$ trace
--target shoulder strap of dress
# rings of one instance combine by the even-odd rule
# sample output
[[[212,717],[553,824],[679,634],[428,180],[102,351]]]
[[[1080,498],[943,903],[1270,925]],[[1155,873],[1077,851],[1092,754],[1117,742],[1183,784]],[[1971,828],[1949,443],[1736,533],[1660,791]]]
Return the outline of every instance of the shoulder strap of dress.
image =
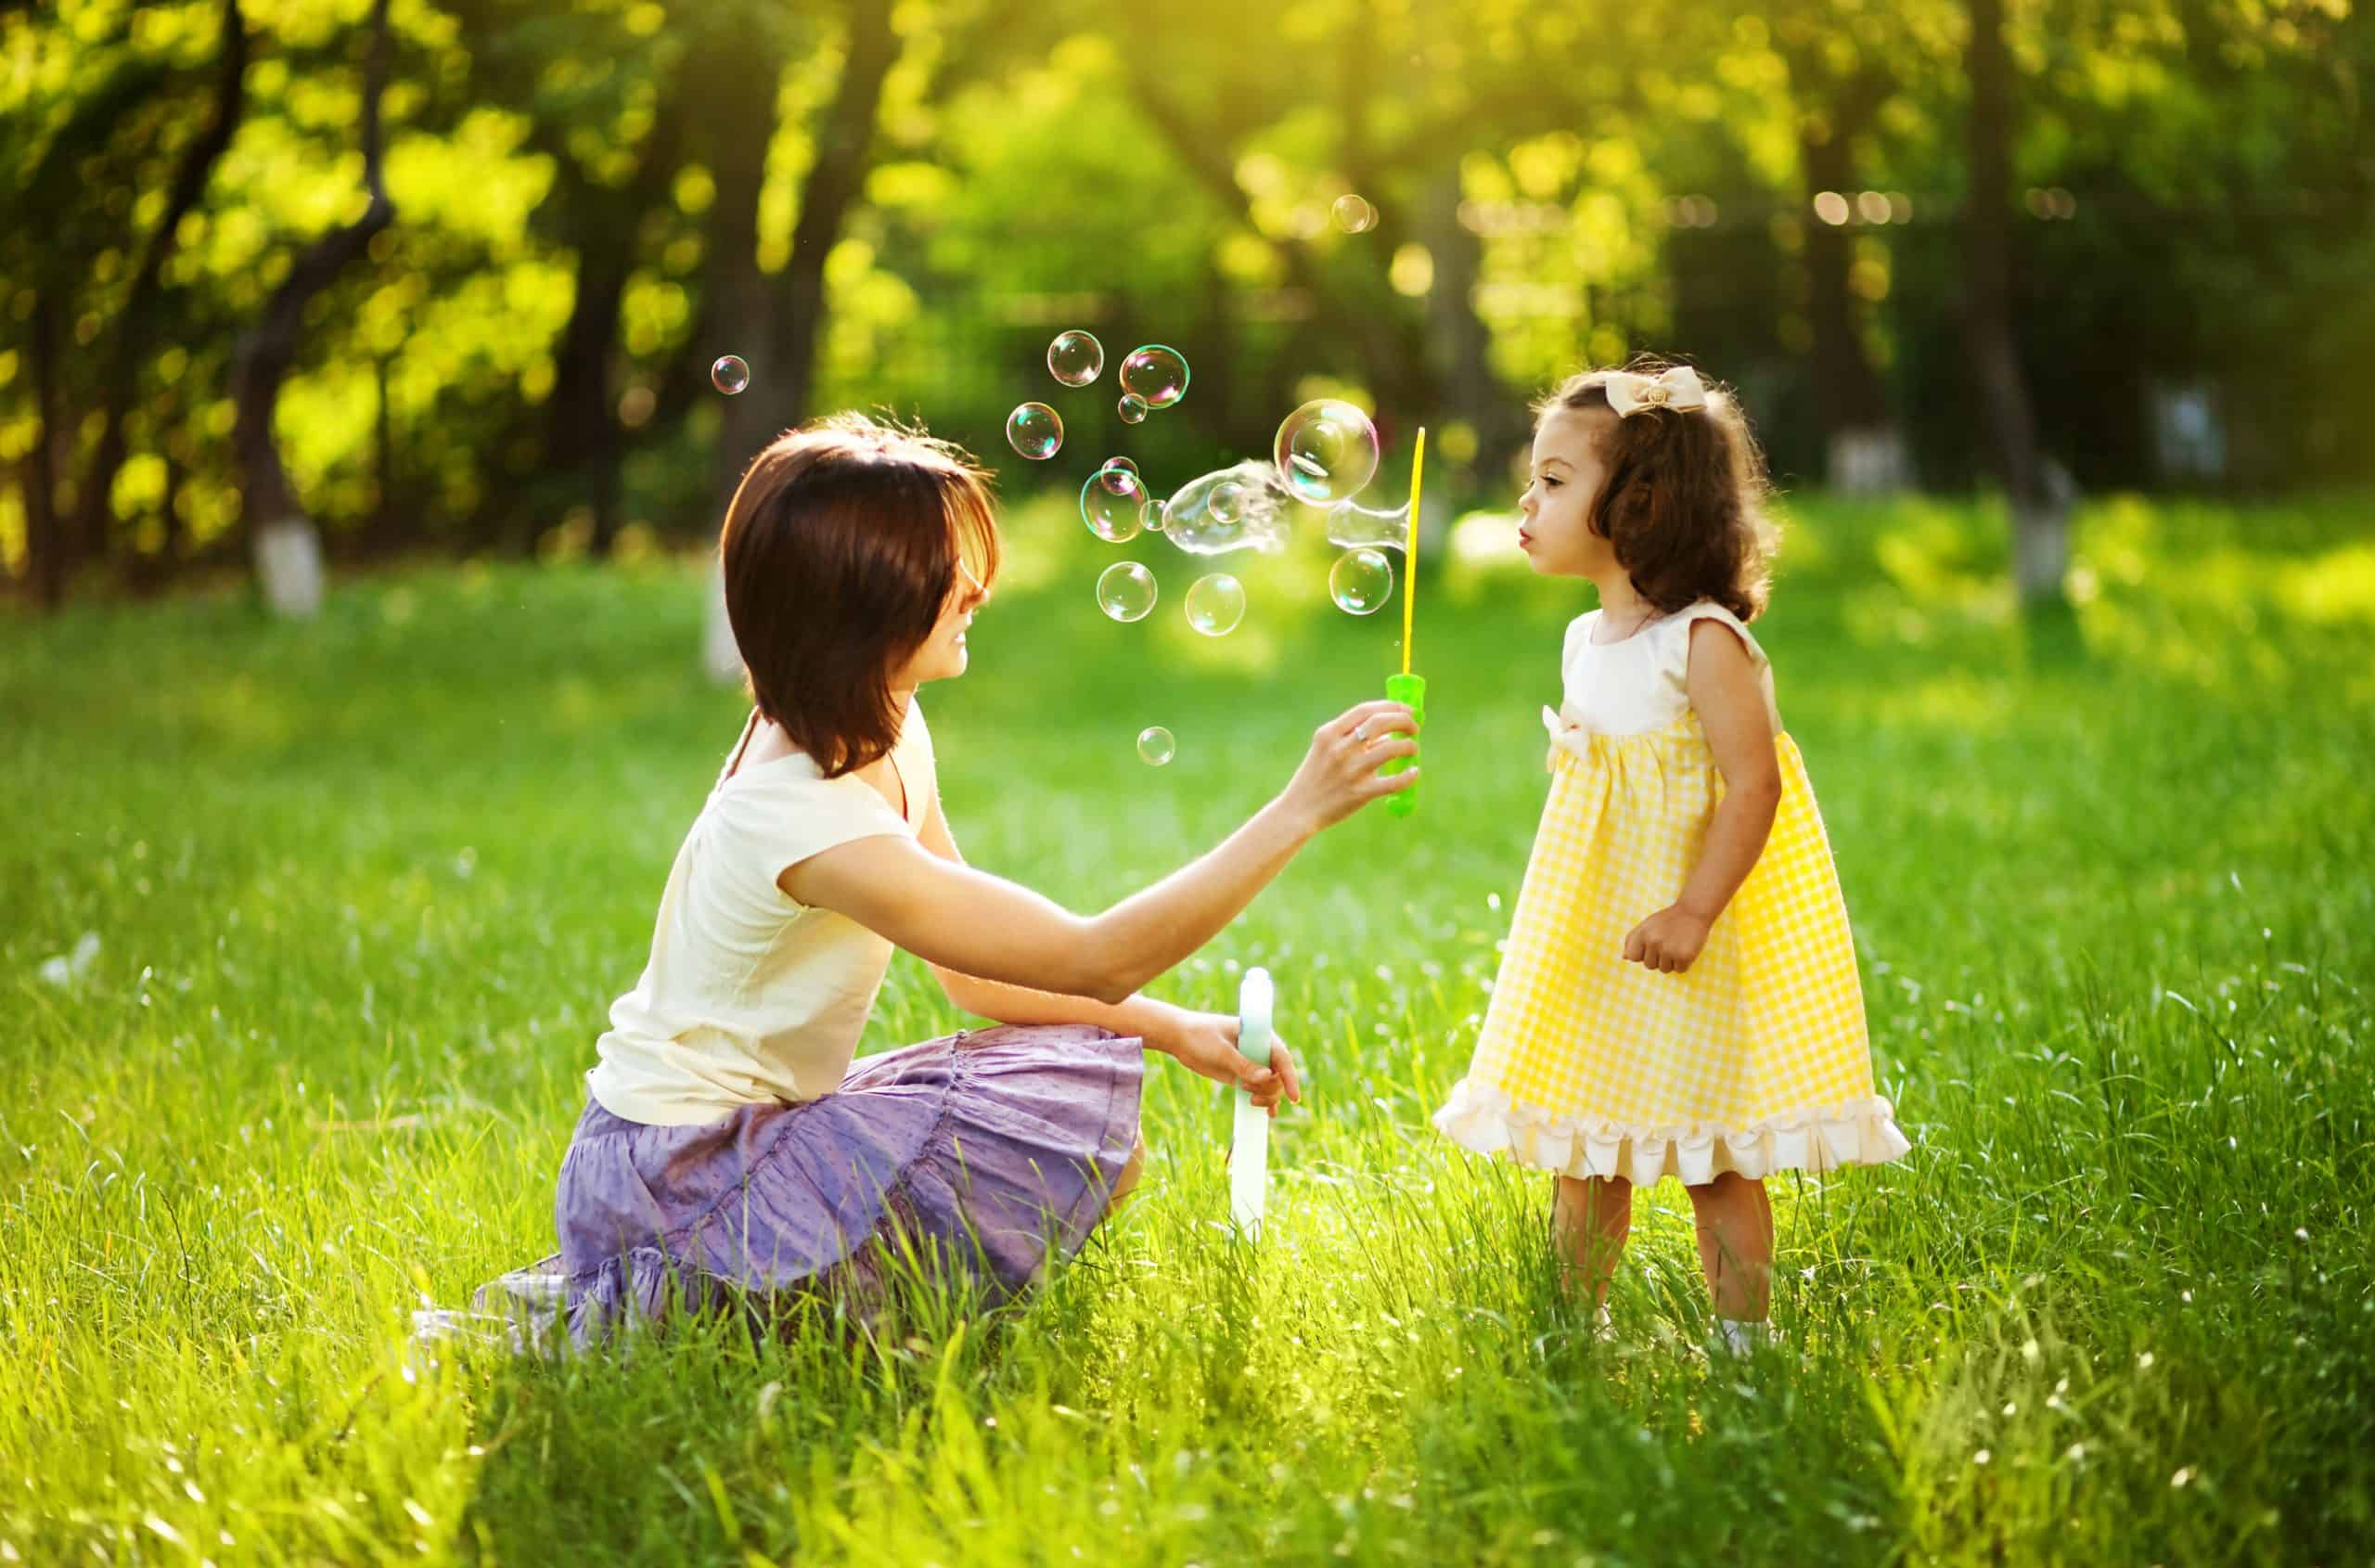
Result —
[[[1729,610],[1712,601],[1703,600],[1693,603],[1672,618],[1679,630],[1674,635],[1679,648],[1675,657],[1687,664],[1688,656],[1689,626],[1700,621],[1714,621],[1730,628],[1740,639],[1759,669],[1767,666],[1769,662],[1761,646],[1747,625]]]

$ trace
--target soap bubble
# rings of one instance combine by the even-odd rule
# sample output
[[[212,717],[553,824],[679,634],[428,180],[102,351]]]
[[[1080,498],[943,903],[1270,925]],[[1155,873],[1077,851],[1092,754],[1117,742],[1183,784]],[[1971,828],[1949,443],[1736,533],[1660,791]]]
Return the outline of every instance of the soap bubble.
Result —
[[[1246,607],[1246,594],[1238,578],[1226,573],[1213,573],[1197,580],[1188,590],[1185,601],[1187,617],[1191,626],[1204,636],[1217,637],[1232,632],[1241,622]]]
[[[1135,487],[1140,499],[1144,498],[1145,491],[1142,477],[1135,461],[1123,455],[1108,458],[1100,467],[1096,477],[1099,482],[1118,495],[1125,493]]]
[[[1154,607],[1159,592],[1155,577],[1148,568],[1133,560],[1110,565],[1097,581],[1097,598],[1100,610],[1115,622],[1130,623],[1144,619]]]
[[[1161,766],[1168,764],[1175,754],[1175,741],[1171,732],[1162,726],[1157,726],[1142,729],[1137,740],[1137,750],[1142,760],[1150,765]]]
[[[1136,424],[1144,421],[1150,410],[1148,402],[1135,393],[1125,393],[1118,400],[1117,408],[1118,415],[1125,423]]]
[[[1331,543],[1345,547],[1386,546],[1406,549],[1409,515],[1408,504],[1380,509],[1365,508],[1353,500],[1344,500],[1327,511],[1327,536]]]
[[[1117,544],[1128,541],[1141,532],[1140,509],[1146,495],[1135,474],[1119,469],[1101,469],[1084,483],[1081,495],[1081,514],[1089,530],[1100,539]]]
[[[712,368],[712,384],[723,393],[733,395],[742,392],[750,385],[751,374],[747,363],[739,357],[728,354],[720,357],[713,362]]]
[[[1173,494],[1165,509],[1165,532],[1175,544],[1192,554],[1215,555],[1247,547],[1275,554],[1285,547],[1291,500],[1276,471],[1267,462],[1249,461],[1197,477]]]
[[[1167,504],[1160,498],[1149,496],[1142,507],[1140,516],[1143,528],[1149,533],[1161,533],[1164,532],[1167,521]]]
[[[1084,330],[1068,330],[1059,334],[1050,343],[1046,355],[1046,362],[1051,375],[1062,384],[1073,387],[1085,386],[1096,380],[1102,369],[1104,361],[1101,344],[1095,336]]]
[[[1300,406],[1277,428],[1273,457],[1290,492],[1301,501],[1326,506],[1347,499],[1366,486],[1376,472],[1380,448],[1374,425],[1359,408],[1340,399],[1318,399]]]
[[[1124,392],[1142,399],[1150,409],[1160,410],[1172,406],[1181,400],[1189,383],[1189,366],[1181,353],[1164,345],[1153,344],[1138,347],[1123,359],[1118,376]]]
[[[1339,559],[1329,573],[1330,597],[1340,608],[1354,615],[1368,615],[1383,606],[1392,597],[1393,578],[1392,564],[1380,551],[1366,547],[1350,550]]]
[[[1009,415],[1007,424],[1008,438],[1014,450],[1026,458],[1043,460],[1053,456],[1063,443],[1063,427],[1060,418],[1052,408],[1043,403],[1028,402],[1018,406]]]
[[[1376,225],[1378,214],[1374,205],[1359,195],[1347,194],[1337,199],[1330,211],[1338,226],[1345,232],[1354,234],[1366,232]]]

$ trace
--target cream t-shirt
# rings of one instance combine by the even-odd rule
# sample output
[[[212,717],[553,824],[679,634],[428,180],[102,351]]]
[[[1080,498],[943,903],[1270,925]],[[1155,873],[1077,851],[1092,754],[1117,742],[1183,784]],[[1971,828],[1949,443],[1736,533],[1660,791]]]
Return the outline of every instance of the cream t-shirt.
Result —
[[[905,819],[867,782],[851,775],[826,780],[809,756],[796,752],[724,772],[678,850],[660,906],[648,960],[636,986],[614,1003],[587,1082],[594,1099],[616,1116],[648,1125],[692,1125],[720,1121],[744,1103],[815,1099],[840,1087],[890,962],[892,943],[839,913],[800,904],[779,890],[777,878],[787,868],[839,844],[871,836],[916,834],[937,790],[931,738],[912,700],[891,760],[905,792]]]

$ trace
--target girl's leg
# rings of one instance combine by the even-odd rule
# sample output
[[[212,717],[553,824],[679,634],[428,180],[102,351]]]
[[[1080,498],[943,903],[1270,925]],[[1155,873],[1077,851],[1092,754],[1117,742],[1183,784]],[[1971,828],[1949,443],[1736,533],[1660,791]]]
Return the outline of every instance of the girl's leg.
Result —
[[[1762,1322],[1769,1316],[1769,1293],[1775,1231],[1765,1183],[1725,1171],[1709,1184],[1688,1188],[1694,1208],[1699,1252],[1717,1317],[1742,1322]]]
[[[1565,1276],[1570,1286],[1586,1292],[1596,1304],[1604,1304],[1614,1271],[1628,1239],[1632,1214],[1632,1183],[1622,1178],[1577,1178],[1559,1176],[1552,1217],[1553,1236],[1566,1263]]]
[[[1117,1174],[1105,1211],[1105,1217],[1109,1218],[1118,1212],[1132,1195],[1141,1177],[1148,1150],[1142,1129],[1135,1138],[1133,1148],[1123,1167]]]

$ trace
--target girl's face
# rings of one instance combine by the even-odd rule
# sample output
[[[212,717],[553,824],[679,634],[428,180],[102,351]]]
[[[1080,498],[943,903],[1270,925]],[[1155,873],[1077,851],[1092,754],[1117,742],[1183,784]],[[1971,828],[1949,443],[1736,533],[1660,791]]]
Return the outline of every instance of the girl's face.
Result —
[[[925,682],[956,677],[966,674],[969,661],[966,634],[977,611],[990,596],[960,561],[958,582],[944,605],[933,629],[893,683],[894,688],[911,688]]]
[[[1531,480],[1521,495],[1520,542],[1534,571],[1542,575],[1597,579],[1615,565],[1611,545],[1590,529],[1587,519],[1607,474],[1600,454],[1601,437],[1609,432],[1616,416],[1603,408],[1579,409],[1561,405],[1549,412],[1538,425],[1531,454]]]

